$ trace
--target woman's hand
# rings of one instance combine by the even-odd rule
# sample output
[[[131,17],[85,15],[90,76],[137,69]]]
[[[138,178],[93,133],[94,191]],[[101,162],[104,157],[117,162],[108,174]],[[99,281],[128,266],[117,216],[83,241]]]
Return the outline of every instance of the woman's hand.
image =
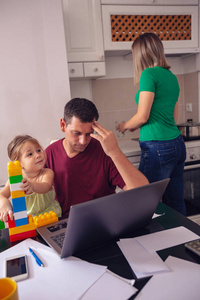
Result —
[[[116,129],[120,132],[123,133],[128,129],[125,129],[125,122],[121,122],[117,127]]]

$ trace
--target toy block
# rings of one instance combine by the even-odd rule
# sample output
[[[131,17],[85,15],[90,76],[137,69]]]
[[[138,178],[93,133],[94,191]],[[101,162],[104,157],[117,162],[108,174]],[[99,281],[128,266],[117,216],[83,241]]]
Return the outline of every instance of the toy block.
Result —
[[[22,176],[22,172],[20,163],[19,161],[11,162],[11,160],[8,164],[8,173],[9,177],[14,176],[20,176],[18,175]],[[18,180],[17,182],[19,182]]]
[[[8,165],[8,171],[10,186],[12,202],[14,217],[15,222],[15,226],[22,226],[28,224],[27,208],[26,207],[25,194],[20,188],[21,182],[23,178],[22,175],[22,171],[21,166],[19,161],[14,161],[16,162],[9,162]],[[21,212],[21,214],[17,213]],[[13,227],[13,223],[11,226]]]
[[[13,220],[10,220],[9,214],[8,216],[8,227],[11,228],[15,227],[15,221],[13,217]]]
[[[2,221],[0,221],[0,229],[4,229],[5,227],[5,223]]]
[[[15,212],[26,211],[27,207],[26,209],[26,202],[22,201],[24,200],[24,197],[19,197],[21,198],[16,198],[12,199],[13,210],[14,214]]]
[[[21,198],[25,196],[25,195],[24,191],[19,190],[17,191],[11,191],[11,196],[12,200],[14,198]]]
[[[13,176],[9,176],[10,178],[9,177],[10,184],[14,184],[22,181],[23,177],[22,175],[15,175]]]
[[[15,226],[18,227],[28,225],[27,221],[27,217],[25,218],[21,218],[18,220],[15,219]]]
[[[35,229],[33,230],[24,232],[12,235],[10,235],[10,242],[14,242],[20,240],[32,237],[35,237],[36,235],[37,234]]]
[[[41,213],[39,216],[35,216],[33,219],[34,221],[34,225],[35,223],[36,227],[40,227],[48,224],[53,223],[58,221],[58,218],[55,212],[51,211],[48,214],[47,212],[42,215]]]
[[[28,217],[28,222],[30,222],[26,225],[19,226],[17,227],[9,228],[10,241],[12,242],[28,238],[36,236],[36,234],[37,234],[35,229],[36,227],[33,221],[33,218],[30,214]]]
[[[31,231],[35,229],[36,227],[34,223],[30,223],[30,224],[20,226],[11,228],[9,228],[9,234],[12,235],[13,235],[25,232]]]

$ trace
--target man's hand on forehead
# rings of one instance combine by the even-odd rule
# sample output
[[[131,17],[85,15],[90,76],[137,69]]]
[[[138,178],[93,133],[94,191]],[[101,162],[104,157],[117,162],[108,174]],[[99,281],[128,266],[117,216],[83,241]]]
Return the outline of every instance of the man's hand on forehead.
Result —
[[[112,156],[113,155],[117,152],[120,151],[117,141],[113,132],[108,130],[101,126],[98,122],[94,122],[94,123],[92,126],[94,130],[94,133],[90,134],[91,136],[100,142],[105,152],[108,156]]]

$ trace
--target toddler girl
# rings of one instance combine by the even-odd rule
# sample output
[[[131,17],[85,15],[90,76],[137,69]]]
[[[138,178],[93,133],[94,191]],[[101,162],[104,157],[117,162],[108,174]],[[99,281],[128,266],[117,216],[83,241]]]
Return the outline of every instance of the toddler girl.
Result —
[[[55,199],[55,193],[52,185],[53,183],[54,174],[52,170],[47,168],[44,168],[46,160],[46,154],[37,140],[28,135],[18,135],[10,142],[7,149],[8,151],[8,155],[11,161],[17,160],[21,163],[23,179],[20,188],[22,189],[20,190],[25,192],[25,196],[27,209],[27,214],[31,214],[33,216],[46,213],[44,212],[54,211],[57,215],[57,217],[61,217],[61,208],[59,204]],[[8,214],[12,221],[13,215],[12,207],[11,203],[9,199],[10,195],[10,188],[9,181],[7,181],[6,185],[0,192],[0,220],[4,222],[8,220]]]

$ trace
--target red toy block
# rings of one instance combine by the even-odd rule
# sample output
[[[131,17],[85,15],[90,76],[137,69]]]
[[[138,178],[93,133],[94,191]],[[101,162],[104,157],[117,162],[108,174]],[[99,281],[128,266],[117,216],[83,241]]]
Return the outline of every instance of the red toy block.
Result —
[[[10,220],[9,214],[8,216],[8,227],[10,228],[14,228],[15,226],[15,221],[13,217],[13,220]]]
[[[12,235],[10,235],[10,241],[12,242],[28,238],[33,237],[35,237],[37,233],[36,234],[36,230],[32,230],[30,231],[24,232]]]

